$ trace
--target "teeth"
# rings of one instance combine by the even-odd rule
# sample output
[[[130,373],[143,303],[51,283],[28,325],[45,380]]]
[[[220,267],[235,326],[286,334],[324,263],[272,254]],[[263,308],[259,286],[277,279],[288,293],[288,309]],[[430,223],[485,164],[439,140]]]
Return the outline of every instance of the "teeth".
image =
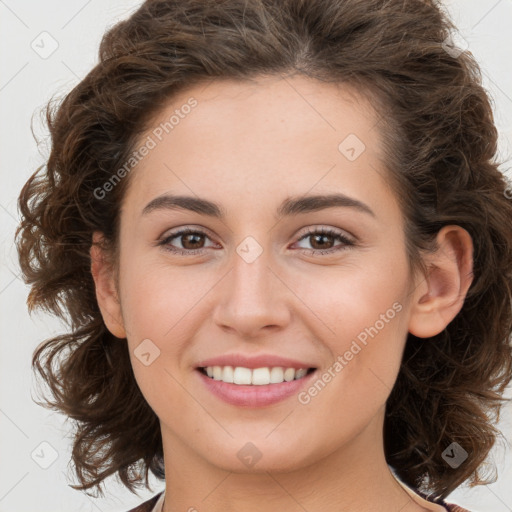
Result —
[[[304,377],[305,376],[306,376],[308,370],[306,369],[300,369],[295,372],[295,379],[299,379]]]
[[[223,370],[221,380],[228,383],[233,383],[234,381],[234,371],[232,367],[231,366],[227,366],[223,368]]]
[[[243,367],[221,366],[205,367],[208,377],[228,383],[232,383],[240,385],[262,385],[275,384],[300,379],[307,375],[308,369],[301,369],[277,367],[266,367],[251,369]]]
[[[287,368],[284,373],[284,380],[288,382],[293,380],[295,376],[295,369],[291,368]]]
[[[251,381],[252,377],[252,371],[249,369],[241,367],[235,367],[234,372],[233,383],[235,384],[244,385],[248,385],[253,383]]]
[[[252,370],[252,372],[248,369],[244,369],[244,372],[252,373],[252,378],[250,383],[254,385],[265,385],[270,384],[270,372],[268,368],[259,368]]]
[[[269,375],[269,379],[270,383],[274,384],[275,383],[280,383],[284,381],[284,373],[283,368],[279,367],[274,367],[270,370]]]

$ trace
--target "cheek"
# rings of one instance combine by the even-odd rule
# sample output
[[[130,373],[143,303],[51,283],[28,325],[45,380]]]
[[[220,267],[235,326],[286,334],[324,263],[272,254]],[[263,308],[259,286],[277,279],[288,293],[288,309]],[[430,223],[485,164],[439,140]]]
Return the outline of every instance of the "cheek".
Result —
[[[197,266],[179,267],[172,268],[160,262],[133,258],[126,261],[121,274],[121,283],[122,311],[135,378],[147,400],[155,411],[161,410],[161,400],[168,400],[171,395],[176,406],[183,397],[185,406],[189,399],[179,384],[182,375],[188,371],[186,355],[195,332],[207,313],[204,309],[205,297],[218,281],[218,276],[209,269]],[[162,396],[162,388],[166,390],[167,398]]]
[[[126,328],[132,366],[136,380],[145,398],[151,407],[159,416],[171,406],[183,410],[190,405],[190,398],[181,385],[184,361],[183,357],[192,335],[191,331],[197,323],[190,321],[194,313],[194,307],[205,293],[204,288],[210,280],[194,278],[192,266],[189,273],[184,268],[172,270],[158,265],[127,262],[121,284],[123,318]]]
[[[215,279],[208,270],[200,270],[198,266],[178,267],[172,267],[161,262],[155,262],[148,258],[146,262],[143,259],[128,261],[122,269],[121,288],[123,317],[129,338],[132,337],[134,342],[138,339],[150,338],[161,344],[166,340],[173,338],[173,346],[177,346],[175,340],[180,338],[179,333],[189,324],[188,319],[195,306],[215,283]]]
[[[321,267],[313,268],[308,272],[297,272],[295,276],[288,275],[289,282],[294,282],[294,291],[307,305],[311,313],[311,326],[322,340],[329,341],[329,346],[339,354],[348,349],[352,340],[359,339],[363,344],[366,339],[393,337],[397,332],[402,332],[406,325],[404,310],[408,300],[409,280],[407,260],[401,252],[388,251],[375,254],[356,255],[353,259],[341,263],[337,268]]]
[[[331,393],[311,391],[318,394],[318,406],[332,409],[333,402],[344,410],[334,407],[333,414],[343,421],[343,415],[350,411],[359,417],[365,411],[374,411],[383,404],[389,395],[397,377],[407,334],[409,276],[406,256],[382,252],[378,258],[370,258],[330,274],[318,272],[312,288],[310,278],[301,281],[299,294],[307,298],[316,319],[309,327],[329,350],[332,364],[321,375],[322,382],[331,389]],[[323,389],[323,384],[319,383],[318,388]]]
[[[355,361],[354,367],[359,366],[360,373],[370,379],[374,379],[377,385],[382,384],[391,388],[397,375],[407,332],[408,279],[406,262],[397,260],[394,264],[385,265],[377,270],[369,272],[358,282],[349,283],[350,292],[344,298],[344,306],[347,312],[346,321],[348,338],[343,337],[343,346],[340,350],[344,349],[345,359]],[[338,325],[343,330],[343,319]]]

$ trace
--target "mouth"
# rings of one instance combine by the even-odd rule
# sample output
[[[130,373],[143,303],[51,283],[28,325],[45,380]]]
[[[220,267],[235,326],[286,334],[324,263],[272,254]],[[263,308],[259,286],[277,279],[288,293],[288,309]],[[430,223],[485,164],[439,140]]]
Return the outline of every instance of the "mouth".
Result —
[[[310,374],[314,372],[317,368],[296,368],[275,366],[271,367],[250,368],[239,366],[207,366],[196,368],[199,372],[213,380],[220,381],[225,383],[243,386],[260,386],[284,383],[303,379]]]

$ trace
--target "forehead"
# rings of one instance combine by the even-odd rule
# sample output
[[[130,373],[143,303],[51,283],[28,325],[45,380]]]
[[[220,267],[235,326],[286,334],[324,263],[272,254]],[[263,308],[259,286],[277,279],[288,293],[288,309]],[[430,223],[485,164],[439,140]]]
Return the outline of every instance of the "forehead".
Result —
[[[164,125],[175,112],[185,108],[192,98],[197,101],[197,106],[188,114],[180,117],[179,125],[185,125],[206,137],[210,133],[208,139],[224,137],[225,142],[245,140],[244,149],[249,148],[251,139],[273,141],[275,135],[279,135],[279,144],[286,141],[293,145],[300,146],[301,140],[296,137],[307,133],[311,138],[329,132],[337,139],[347,133],[353,133],[362,138],[368,138],[368,134],[378,122],[379,117],[369,100],[349,86],[321,82],[301,76],[291,77],[280,77],[271,76],[246,81],[224,80],[216,80],[196,85],[176,95],[169,103],[155,118],[153,122],[155,126]],[[284,131],[288,132],[290,137],[286,140]],[[177,124],[171,131],[179,131]]]
[[[369,100],[347,87],[325,83],[303,77],[268,77],[252,81],[216,80],[191,87],[174,96],[154,118],[150,127],[140,139],[139,145],[151,138],[155,147],[138,163],[132,178],[139,198],[146,200],[165,192],[227,197],[244,201],[248,196],[266,198],[271,194],[296,195],[312,189],[318,193],[338,191],[356,196],[371,196],[378,202],[377,191],[386,185],[381,142],[378,130],[379,117]]]

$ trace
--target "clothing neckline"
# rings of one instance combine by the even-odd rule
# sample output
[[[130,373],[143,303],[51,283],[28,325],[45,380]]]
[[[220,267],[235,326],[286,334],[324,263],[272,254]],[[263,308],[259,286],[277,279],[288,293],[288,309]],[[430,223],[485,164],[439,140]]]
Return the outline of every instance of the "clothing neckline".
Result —
[[[165,497],[165,490],[161,492],[161,493],[151,512],[162,512],[163,508],[163,504]]]
[[[433,512],[445,512],[449,511],[444,502],[436,503],[428,500],[425,495],[418,490],[413,489],[408,486],[403,482],[391,471],[392,476],[403,489],[410,495],[411,499],[416,503]]]
[[[409,495],[416,503],[433,512],[446,512],[450,510],[445,506],[444,502],[439,503],[435,503],[430,501],[426,499],[423,494],[418,491],[413,490],[404,483],[391,471],[392,476],[397,482]],[[165,488],[160,494],[151,512],[163,512],[163,505],[165,498]]]

